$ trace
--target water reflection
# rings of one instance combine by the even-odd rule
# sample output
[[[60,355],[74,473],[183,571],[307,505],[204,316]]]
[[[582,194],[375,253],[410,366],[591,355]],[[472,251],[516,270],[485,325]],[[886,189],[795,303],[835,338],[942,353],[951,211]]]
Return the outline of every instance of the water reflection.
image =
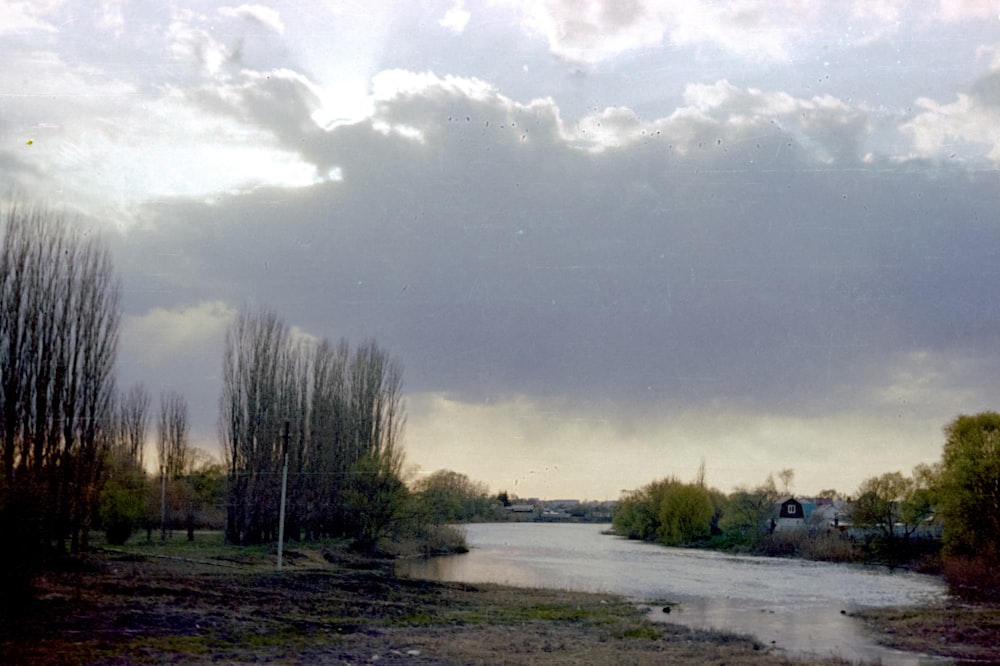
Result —
[[[709,552],[665,548],[602,535],[600,525],[505,523],[470,525],[466,529],[471,552],[461,556],[399,563],[399,575],[462,582],[489,582],[526,587],[546,587],[604,592],[657,602],[649,618],[699,628],[714,628],[757,636],[760,641],[794,653],[872,661],[903,666],[951,663],[943,660],[895,652],[875,645],[847,613],[860,608],[927,603],[942,599],[947,591],[936,578],[907,573],[893,573],[883,569],[770,558],[741,557]],[[662,613],[663,602],[672,603],[670,615]]]

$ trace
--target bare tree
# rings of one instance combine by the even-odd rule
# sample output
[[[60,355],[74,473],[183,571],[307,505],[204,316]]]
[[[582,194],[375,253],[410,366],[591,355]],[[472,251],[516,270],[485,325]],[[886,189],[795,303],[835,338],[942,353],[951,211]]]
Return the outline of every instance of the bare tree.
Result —
[[[343,532],[346,521],[343,498],[346,490],[350,463],[347,452],[348,433],[347,428],[350,399],[347,371],[350,355],[349,344],[342,340],[337,346],[324,339],[314,351],[312,370],[312,394],[309,418],[309,439],[305,454],[305,464],[310,474],[305,492],[307,510],[306,523],[307,531],[313,538]]]
[[[120,289],[107,248],[95,239],[86,239],[60,217],[42,208],[17,204],[9,206],[4,217],[4,235],[0,258],[0,480],[8,504],[23,502],[29,531],[42,547],[55,542],[61,550],[68,538],[74,550],[85,546],[101,485],[104,451],[113,419],[114,369],[118,341]]]
[[[188,410],[185,398],[175,391],[167,391],[161,395],[157,445],[158,459],[161,470],[168,479],[179,479],[188,471],[190,454],[188,443]]]
[[[166,539],[168,516],[176,505],[184,503],[185,489],[183,477],[190,471],[191,453],[188,444],[188,419],[187,404],[183,396],[175,391],[168,391],[161,394],[157,444],[157,450],[161,476],[161,539]]]
[[[245,308],[239,314],[227,333],[223,370],[223,389],[220,401],[220,429],[225,457],[230,474],[229,512],[227,518],[227,538],[233,543],[258,543],[268,540],[276,528],[276,492],[282,442],[284,416],[281,412],[282,365],[287,359],[288,331],[277,315],[269,311],[252,312]]]
[[[794,469],[790,468],[786,468],[779,471],[778,476],[781,481],[783,486],[783,490],[786,495],[790,492],[790,488],[795,474]]]
[[[370,340],[352,353],[346,341],[335,345],[325,340],[317,345],[294,337],[274,312],[242,310],[227,333],[220,404],[220,430],[229,476],[227,538],[234,543],[255,543],[273,539],[277,530],[278,486],[284,449],[284,426],[288,424],[287,456],[292,477],[286,534],[293,537],[303,530],[311,537],[350,534],[362,540],[381,534],[399,503],[398,497],[405,489],[399,478],[403,459],[399,439],[403,422],[401,366]]]
[[[149,421],[150,395],[142,383],[134,384],[122,397],[118,409],[118,437],[125,457],[131,461],[137,468],[142,469],[144,465],[144,453]]]
[[[362,549],[373,550],[379,539],[388,534],[400,512],[406,489],[401,479],[404,458],[399,439],[405,419],[402,406],[402,367],[371,339],[360,345],[354,354],[349,368],[350,384],[350,408],[347,420],[349,436],[350,486],[345,503],[349,512],[348,521],[349,534],[355,538]]]

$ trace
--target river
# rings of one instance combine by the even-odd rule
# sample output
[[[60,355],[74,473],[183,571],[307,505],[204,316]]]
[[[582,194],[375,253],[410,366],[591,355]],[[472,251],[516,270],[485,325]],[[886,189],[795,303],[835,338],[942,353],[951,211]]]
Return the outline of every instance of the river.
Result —
[[[656,605],[650,616],[654,620],[752,635],[761,641],[794,655],[836,656],[853,661],[868,661],[897,666],[941,665],[951,661],[892,651],[877,645],[864,633],[861,623],[847,614],[861,608],[921,604],[941,600],[948,594],[944,585],[933,577],[875,567],[822,563],[799,560],[728,555],[716,552],[662,547],[601,534],[609,525],[521,523],[491,523],[464,526],[470,553],[427,560],[408,560],[398,563],[398,575],[445,581],[500,583],[514,586],[568,589],[615,594]],[[670,615],[661,610],[668,602],[672,607]]]

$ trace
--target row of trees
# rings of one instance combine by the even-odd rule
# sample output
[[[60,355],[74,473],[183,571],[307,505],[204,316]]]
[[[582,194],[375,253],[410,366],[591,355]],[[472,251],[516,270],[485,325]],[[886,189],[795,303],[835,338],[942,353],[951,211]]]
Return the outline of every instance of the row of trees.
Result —
[[[232,543],[249,544],[275,540],[278,532],[279,498],[283,465],[287,462],[289,483],[285,533],[294,538],[304,533],[306,537],[351,536],[364,548],[371,549],[399,520],[406,491],[402,478],[403,455],[399,440],[404,419],[401,364],[371,340],[352,349],[345,340],[335,344],[295,335],[273,311],[243,309],[227,332],[220,406],[220,423],[229,483],[227,537]]]
[[[100,495],[97,517],[99,526],[105,530],[108,543],[123,544],[137,528],[145,528],[150,539],[155,528],[159,526],[163,540],[172,529],[186,528],[188,540],[193,540],[195,528],[215,526],[219,521],[214,517],[222,500],[223,472],[209,455],[190,445],[188,434],[188,407],[184,396],[173,390],[161,394],[155,439],[158,467],[156,474],[148,474],[144,465],[144,450],[150,423],[151,396],[142,384],[136,384],[121,396],[113,418],[109,422],[110,434],[104,460],[105,477]]]
[[[118,342],[120,289],[107,248],[42,209],[15,205],[5,211],[3,244],[0,248],[0,525],[5,531],[5,539],[22,551],[16,562],[34,562],[55,550],[77,550],[86,545],[101,485],[104,454],[115,431],[108,427],[114,415],[115,384],[114,367]]]
[[[290,475],[289,534],[313,537],[349,535],[370,548],[399,518],[408,492],[401,479],[402,451],[399,442],[403,420],[401,365],[371,340],[352,348],[346,343],[315,342],[291,331],[272,311],[242,311],[227,333],[219,414],[226,470],[224,480],[188,446],[187,405],[182,395],[170,391],[161,396],[156,442],[158,473],[148,474],[145,447],[152,399],[141,384],[119,393],[114,376],[119,337],[121,288],[106,245],[43,208],[15,203],[4,210],[0,259],[0,528],[11,547],[2,550],[3,584],[28,578],[22,568],[62,553],[85,549],[92,529],[102,526],[114,542],[124,540],[136,527],[184,523],[191,532],[210,497],[224,492],[227,536],[234,544],[257,543],[276,538],[279,473],[287,456]]]
[[[942,528],[941,550],[945,572],[962,570],[961,576],[980,588],[1000,588],[1000,577],[993,573],[993,565],[1000,556],[1000,414],[989,412],[958,417],[945,428],[945,442],[940,463],[916,466],[911,475],[893,471],[864,480],[844,516],[874,553],[897,560],[927,553],[910,542],[921,526],[937,525]],[[674,478],[660,480],[623,495],[613,514],[614,531],[627,537],[676,545],[702,543],[754,552],[779,552],[790,543],[786,535],[773,535],[776,502],[782,497],[772,477],[756,488],[740,488],[728,496],[705,486],[702,474],[696,482],[686,483]],[[858,556],[856,549],[814,549],[810,552],[832,556]],[[829,536],[830,524],[813,525],[812,538]],[[788,469],[781,474],[786,494],[792,471]],[[833,496],[835,491],[824,491],[820,495]]]

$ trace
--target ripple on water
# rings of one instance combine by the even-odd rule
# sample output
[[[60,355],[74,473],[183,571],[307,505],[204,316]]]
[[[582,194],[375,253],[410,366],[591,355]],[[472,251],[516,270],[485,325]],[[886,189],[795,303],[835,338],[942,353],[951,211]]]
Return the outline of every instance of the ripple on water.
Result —
[[[464,528],[471,550],[467,554],[425,561],[409,561],[400,565],[400,574],[414,577],[465,582],[489,582],[519,586],[558,588],[613,593],[636,599],[667,599],[679,602],[668,616],[658,607],[649,614],[653,620],[753,635],[766,644],[799,654],[835,656],[854,661],[880,661],[885,665],[910,666],[951,662],[892,651],[875,645],[849,613],[860,608],[923,604],[943,599],[947,595],[943,583],[932,577],[881,568],[734,555],[689,549],[672,549],[600,534],[606,526],[569,524],[501,523],[468,525]]]

